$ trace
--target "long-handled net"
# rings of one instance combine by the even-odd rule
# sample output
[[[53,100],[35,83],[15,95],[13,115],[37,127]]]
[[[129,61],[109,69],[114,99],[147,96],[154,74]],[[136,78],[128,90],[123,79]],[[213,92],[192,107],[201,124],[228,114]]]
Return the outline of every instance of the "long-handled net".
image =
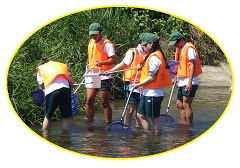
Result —
[[[160,122],[165,123],[163,122],[175,123],[175,121],[173,117],[169,115],[168,116],[168,112],[169,110],[172,97],[172,96],[176,82],[175,84],[175,81],[172,87],[168,103],[166,112],[164,113],[166,114],[160,114]]]
[[[108,127],[108,132],[111,133],[119,133],[123,134],[130,133],[134,133],[130,127],[131,126],[129,126],[125,124],[124,124],[123,120],[126,110],[127,109],[130,98],[133,91],[133,89],[131,89],[130,94],[129,92],[128,98],[125,105],[120,121],[116,121],[111,123]],[[135,84],[137,76],[138,76],[138,70],[136,73],[136,76],[135,76],[133,84]]]
[[[78,95],[74,93],[72,93],[71,95],[71,99],[72,105],[71,103],[72,112],[72,116],[76,116],[77,112],[78,104]]]
[[[114,133],[117,134],[126,134],[130,133],[130,134],[134,133],[133,129],[132,131],[130,127],[126,125],[122,122],[121,121],[117,121],[112,123],[111,123],[108,128],[108,132],[112,134]]]
[[[131,95],[133,90],[132,89],[129,95],[125,106],[121,117],[120,121],[116,121],[111,123],[108,127],[108,132],[111,133],[133,133],[133,132],[130,127],[130,126],[124,124],[123,120],[128,104]]]
[[[173,95],[174,88],[176,84],[175,80],[175,76],[177,73],[179,62],[180,61],[170,60],[167,62],[169,66],[169,72],[172,80],[173,78],[174,80],[174,85],[173,83],[172,87],[168,103],[166,113],[164,114],[160,114],[160,122],[164,123],[168,122],[169,123],[175,123],[175,121],[173,117],[169,115],[168,116],[169,107],[170,109],[170,104],[172,97],[172,93]]]
[[[32,91],[31,94],[32,98],[33,96],[33,100],[36,105],[41,108],[44,108],[45,102],[45,96],[43,90],[37,89],[39,90]]]

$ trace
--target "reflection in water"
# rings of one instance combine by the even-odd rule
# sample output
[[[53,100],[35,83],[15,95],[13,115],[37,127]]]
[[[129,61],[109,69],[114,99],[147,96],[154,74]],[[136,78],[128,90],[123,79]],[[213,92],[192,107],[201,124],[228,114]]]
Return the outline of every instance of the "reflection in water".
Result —
[[[75,117],[71,119],[69,127],[69,132],[62,133],[59,127],[60,122],[53,122],[51,126],[51,131],[43,133],[39,127],[32,127],[32,129],[40,135],[44,137],[49,141],[59,146],[76,152],[93,156],[113,158],[129,158],[152,155],[161,153],[181,146],[193,140],[203,133],[213,125],[221,115],[227,105],[230,95],[227,87],[218,88],[200,87],[192,105],[194,112],[194,119],[193,126],[177,126],[176,123],[161,123],[162,127],[161,135],[155,135],[151,132],[147,132],[140,128],[135,128],[134,121],[132,122],[131,129],[136,133],[132,134],[109,134],[107,131],[108,125],[104,121],[102,113],[97,112],[94,122],[88,122],[83,119],[85,115]],[[123,101],[122,101],[112,103],[113,111],[113,118],[116,122],[120,118],[125,104]],[[174,93],[169,110],[169,114],[177,121],[179,120],[177,109],[175,105],[176,99],[176,93]],[[161,113],[165,113],[165,109],[167,108],[168,94],[162,104]]]
[[[60,146],[67,149],[70,145],[71,146],[72,141],[71,138],[71,133],[68,131],[64,131],[66,132],[62,132],[60,136],[59,143],[58,141],[59,146]]]
[[[39,129],[39,134],[42,134],[42,137],[49,141],[54,143],[64,148],[68,149],[69,145],[70,147],[72,142],[71,138],[72,136],[70,131],[60,131],[62,130],[57,131],[54,129],[51,131],[45,130],[43,131]]]
[[[169,132],[169,136],[170,135],[168,139],[169,141],[169,145],[168,143],[169,148],[167,149],[170,149],[178,147],[184,144],[185,144],[193,139],[192,137],[194,137],[194,132],[193,134],[192,127],[190,126],[177,126],[176,128]]]

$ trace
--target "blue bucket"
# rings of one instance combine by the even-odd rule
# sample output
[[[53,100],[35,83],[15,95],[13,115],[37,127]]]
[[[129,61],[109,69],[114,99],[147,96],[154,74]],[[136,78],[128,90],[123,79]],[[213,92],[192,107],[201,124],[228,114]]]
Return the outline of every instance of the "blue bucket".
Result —
[[[44,108],[45,100],[45,96],[43,90],[35,90],[37,91],[33,91],[32,90],[31,95],[33,98],[35,104],[39,107]]]

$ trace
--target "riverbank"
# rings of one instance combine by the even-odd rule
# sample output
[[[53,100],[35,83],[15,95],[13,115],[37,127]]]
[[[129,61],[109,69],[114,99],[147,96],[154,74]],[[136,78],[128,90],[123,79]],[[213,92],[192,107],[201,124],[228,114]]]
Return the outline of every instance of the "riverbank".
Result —
[[[230,87],[231,85],[231,81],[232,77],[229,65],[226,63],[221,63],[220,66],[208,66],[206,65],[202,67],[203,72],[200,76],[199,74],[199,85],[202,86],[226,86]]]

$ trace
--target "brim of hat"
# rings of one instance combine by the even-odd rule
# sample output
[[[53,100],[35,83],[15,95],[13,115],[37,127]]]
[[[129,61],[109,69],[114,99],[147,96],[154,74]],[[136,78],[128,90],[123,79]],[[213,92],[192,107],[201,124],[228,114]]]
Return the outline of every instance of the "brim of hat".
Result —
[[[168,45],[169,46],[171,46],[176,45],[174,44],[178,41],[176,40],[174,41],[170,41]]]
[[[98,32],[100,31],[89,31],[89,35],[96,34],[100,33]]]
[[[145,46],[148,42],[145,41],[141,43],[141,46]]]

